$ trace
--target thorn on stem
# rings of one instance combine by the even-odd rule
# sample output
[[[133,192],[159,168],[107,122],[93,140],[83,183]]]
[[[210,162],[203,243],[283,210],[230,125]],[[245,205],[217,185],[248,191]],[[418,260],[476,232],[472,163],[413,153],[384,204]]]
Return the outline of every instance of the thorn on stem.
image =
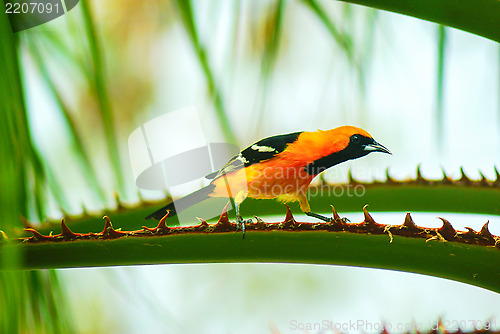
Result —
[[[221,214],[217,223],[217,225],[229,225],[230,223],[228,216],[228,208],[230,203],[228,200],[228,202],[223,209],[222,213]]]
[[[493,241],[495,240],[493,236],[489,230],[489,221],[487,221],[483,226],[480,231],[479,234],[486,239],[491,242],[495,242]]]
[[[445,170],[444,169],[443,167],[442,170],[443,177],[441,181],[444,184],[451,184],[452,182],[451,178],[447,175]]]
[[[414,222],[411,216],[410,212],[407,212],[403,225],[404,226],[409,229],[412,230],[417,230],[418,228],[416,224]]]
[[[105,239],[112,239],[119,238],[125,236],[129,234],[128,232],[121,232],[120,229],[116,230],[113,227],[110,218],[106,215],[102,218],[105,219],[105,225],[103,231],[99,234]]]
[[[417,167],[417,176],[416,181],[426,181],[425,178],[423,178],[421,171],[421,166],[420,163]]]
[[[331,205],[333,217],[333,221],[336,223],[338,223],[343,224],[344,222],[339,215],[333,205]]]
[[[102,230],[101,234],[105,234],[108,230],[113,230],[113,227],[110,218],[106,215],[102,217],[105,221],[105,225],[103,231]]]
[[[50,239],[53,237],[49,236],[44,236],[36,230],[32,228],[25,228],[24,230],[33,234],[33,238],[40,241]]]
[[[286,208],[286,215],[284,221],[281,223],[285,226],[289,228],[294,228],[296,224],[296,220],[295,220],[291,211],[288,205],[285,204]]]
[[[61,234],[64,238],[72,240],[78,237],[78,234],[76,234],[70,230],[68,226],[65,224],[65,220],[63,217],[61,220]]]
[[[125,207],[121,201],[120,200],[119,194],[118,192],[114,192],[114,198],[116,202],[117,206],[117,210],[120,211],[124,209],[125,209]]]
[[[394,179],[390,176],[389,169],[388,167],[386,170],[386,179],[387,181],[385,182],[390,183],[395,183]]]
[[[166,220],[170,212],[170,210],[167,210],[166,214],[161,218],[156,228],[157,231],[165,231],[169,230],[169,229],[166,224]]]
[[[471,180],[465,173],[463,167],[460,167],[461,177],[458,181],[463,184],[468,185],[470,185],[471,181]]]
[[[207,227],[208,225],[207,221],[199,217],[196,217],[199,222],[200,222],[200,226]]]
[[[437,217],[443,222],[443,226],[442,227],[438,229],[439,234],[445,239],[447,240],[451,240],[455,238],[457,232],[456,231],[452,226],[449,221],[441,217]]]
[[[364,225],[373,226],[377,225],[373,218],[368,212],[366,208],[368,207],[368,204],[367,204],[363,207],[364,219]]]
[[[350,168],[348,171],[348,183],[351,184],[357,184],[358,182],[353,178],[352,171]]]

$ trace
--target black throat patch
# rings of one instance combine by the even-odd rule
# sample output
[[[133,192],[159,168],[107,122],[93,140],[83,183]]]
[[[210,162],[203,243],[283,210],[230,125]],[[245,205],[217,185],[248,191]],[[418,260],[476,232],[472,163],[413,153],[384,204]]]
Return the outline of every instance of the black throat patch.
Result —
[[[304,167],[306,172],[310,175],[314,176],[333,166],[349,160],[354,159],[364,156],[371,152],[364,150],[362,146],[351,141],[346,148],[338,152],[333,153],[327,156],[321,158],[311,163]]]

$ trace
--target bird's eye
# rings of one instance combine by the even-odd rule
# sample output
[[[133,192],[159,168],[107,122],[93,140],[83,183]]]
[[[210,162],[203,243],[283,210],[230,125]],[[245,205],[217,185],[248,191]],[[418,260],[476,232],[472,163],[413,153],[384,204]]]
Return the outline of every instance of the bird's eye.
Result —
[[[354,143],[359,143],[361,138],[360,137],[360,136],[356,134],[351,137],[351,141]]]

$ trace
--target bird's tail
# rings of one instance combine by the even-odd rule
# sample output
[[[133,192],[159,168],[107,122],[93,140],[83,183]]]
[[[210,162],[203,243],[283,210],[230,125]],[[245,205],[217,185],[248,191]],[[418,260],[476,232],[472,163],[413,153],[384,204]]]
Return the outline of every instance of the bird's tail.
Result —
[[[168,204],[160,209],[145,217],[146,220],[152,218],[158,220],[164,217],[168,210],[169,212],[169,217],[175,216],[178,213],[189,207],[209,198],[209,194],[214,190],[215,186],[211,184],[207,186],[194,192],[179,199]]]

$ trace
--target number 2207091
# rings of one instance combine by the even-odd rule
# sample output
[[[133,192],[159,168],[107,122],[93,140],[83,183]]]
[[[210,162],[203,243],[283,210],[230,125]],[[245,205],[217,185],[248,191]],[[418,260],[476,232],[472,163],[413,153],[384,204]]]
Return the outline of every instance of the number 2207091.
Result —
[[[25,2],[19,3],[18,1],[14,3],[5,3],[5,12],[9,14],[25,14],[29,13],[34,14],[41,14],[45,13],[49,14],[53,12],[59,13],[60,8],[58,3],[54,4],[49,3],[33,2]]]

